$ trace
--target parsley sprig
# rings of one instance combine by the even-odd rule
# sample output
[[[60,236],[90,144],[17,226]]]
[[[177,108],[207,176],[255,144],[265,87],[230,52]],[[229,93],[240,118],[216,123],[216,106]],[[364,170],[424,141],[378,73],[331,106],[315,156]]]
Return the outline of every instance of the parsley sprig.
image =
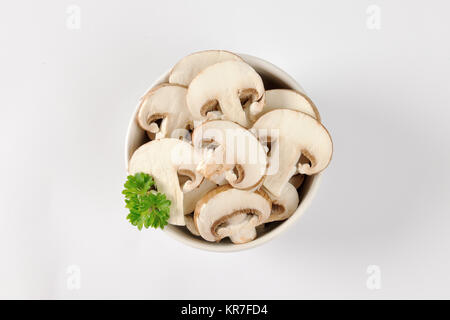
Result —
[[[163,229],[168,223],[171,201],[167,199],[165,195],[156,191],[154,180],[150,175],[143,173],[137,173],[134,175],[129,175],[124,185],[125,189],[121,192],[125,197],[126,208],[128,208],[130,212],[127,217],[131,224],[138,227],[140,231],[143,226],[147,228],[151,227],[156,229],[159,228]]]

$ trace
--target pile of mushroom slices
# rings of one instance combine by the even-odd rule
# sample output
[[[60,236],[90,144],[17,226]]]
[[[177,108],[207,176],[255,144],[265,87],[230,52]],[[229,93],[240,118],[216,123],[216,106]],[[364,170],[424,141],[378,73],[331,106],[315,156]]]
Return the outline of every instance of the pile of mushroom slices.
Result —
[[[168,81],[153,88],[143,96],[137,116],[138,125],[146,131],[150,140],[135,151],[129,162],[129,174],[143,172],[153,176],[158,190],[166,195],[171,202],[169,224],[185,226],[191,233],[208,241],[218,241],[227,237],[236,244],[252,241],[264,224],[287,219],[294,213],[299,204],[298,188],[302,185],[305,175],[313,175],[325,169],[331,159],[333,146],[330,135],[321,122],[317,109],[308,97],[297,91],[285,89],[265,90],[261,76],[239,56],[228,51],[213,50],[198,52],[185,57],[171,70]],[[258,153],[259,163],[247,163],[247,157],[239,154],[233,155],[232,164],[213,161],[227,152],[224,139],[220,139],[221,133],[230,129],[250,141],[256,141],[257,148],[250,153]],[[174,161],[174,154],[182,154],[184,158],[189,157],[195,161]],[[271,135],[272,131],[278,132],[276,136]]]

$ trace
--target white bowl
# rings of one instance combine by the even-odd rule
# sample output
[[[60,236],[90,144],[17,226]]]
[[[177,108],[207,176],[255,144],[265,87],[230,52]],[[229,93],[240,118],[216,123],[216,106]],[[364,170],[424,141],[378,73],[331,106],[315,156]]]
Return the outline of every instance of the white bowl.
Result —
[[[300,189],[300,205],[292,216],[286,221],[270,223],[264,230],[255,240],[244,244],[234,244],[225,239],[218,243],[212,242],[208,242],[199,237],[195,237],[184,227],[169,225],[164,228],[167,234],[185,244],[194,247],[205,250],[219,252],[225,252],[238,251],[255,247],[267,242],[283,232],[295,223],[306,210],[309,206],[318,189],[321,177],[321,173],[316,175],[307,177]],[[266,61],[256,57],[244,54],[238,54],[261,75],[266,89],[283,88],[290,88],[304,93],[303,88],[290,76],[285,72],[274,65]],[[138,125],[136,121],[136,115],[139,107],[139,103],[135,109],[130,120],[126,136],[125,151],[125,163],[127,168],[128,162],[135,150],[146,141],[146,134]],[[168,82],[169,70],[162,75],[152,84],[150,88],[164,82]]]

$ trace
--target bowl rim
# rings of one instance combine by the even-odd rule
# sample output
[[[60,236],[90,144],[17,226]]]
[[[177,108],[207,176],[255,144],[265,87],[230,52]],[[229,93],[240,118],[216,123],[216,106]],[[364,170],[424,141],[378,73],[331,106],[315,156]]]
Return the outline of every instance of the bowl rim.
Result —
[[[178,226],[167,225],[163,231],[173,238],[189,246],[199,249],[214,252],[233,252],[245,250],[259,246],[271,240],[291,227],[303,214],[309,207],[319,188],[322,177],[322,172],[311,177],[312,180],[308,189],[303,196],[299,205],[294,213],[288,219],[283,221],[277,226],[263,235],[258,237],[254,240],[244,244],[222,243],[210,242],[193,236],[188,238],[185,233],[181,232]],[[282,81],[288,87],[306,94],[300,84],[286,72],[273,64],[260,58],[250,55],[241,53],[237,53],[243,60],[255,69],[262,70]],[[128,162],[132,152],[130,151],[131,139],[131,132],[136,125],[136,116],[139,108],[140,102],[138,102],[129,121],[126,134],[124,156],[126,172],[128,169]],[[169,69],[156,79],[145,92],[147,92],[152,88],[161,83],[167,82],[171,69]]]

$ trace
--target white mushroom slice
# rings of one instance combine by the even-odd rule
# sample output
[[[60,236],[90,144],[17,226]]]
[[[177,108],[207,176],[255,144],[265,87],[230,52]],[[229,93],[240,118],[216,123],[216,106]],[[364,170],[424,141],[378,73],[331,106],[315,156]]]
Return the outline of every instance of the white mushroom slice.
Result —
[[[287,183],[283,189],[281,196],[277,197],[269,193],[268,194],[272,201],[272,206],[271,213],[269,217],[265,223],[284,220],[288,218],[294,213],[298,206],[299,202],[299,197],[296,189],[291,183]]]
[[[195,209],[196,203],[208,192],[213,189],[217,187],[218,186],[214,183],[208,180],[204,179],[196,188],[191,191],[184,193],[183,204],[184,202],[184,214],[186,215],[192,213]]]
[[[290,178],[289,183],[291,184],[297,189],[302,185],[304,181],[305,175],[301,174],[296,174]]]
[[[213,120],[204,123],[195,129],[192,136],[192,143],[196,149],[203,149],[203,157],[198,166],[197,169],[204,177],[218,181],[221,176],[225,178],[232,186],[238,189],[253,190],[260,186],[267,170],[267,156],[263,146],[252,132],[233,122],[222,120]]]
[[[312,117],[304,113],[287,109],[276,109],[265,114],[258,119],[254,124],[253,129],[259,135],[261,140],[271,140],[271,148],[279,152],[270,152],[268,174],[264,181],[264,185],[273,195],[280,196],[283,188],[288,181],[297,171],[302,174],[311,175],[319,172],[325,169],[331,160],[333,149],[332,141],[328,132],[322,124]],[[301,155],[307,158],[310,162],[303,163],[299,161]],[[271,135],[265,137],[260,134]]]
[[[200,235],[194,222],[193,214],[187,214],[189,215],[185,215],[185,219],[186,227],[192,234],[196,236],[200,236]]]
[[[187,94],[187,103],[194,120],[206,120],[212,118],[208,115],[211,111],[215,113],[214,118],[217,118],[218,111],[223,115],[223,119],[235,122],[245,127],[250,125],[247,115],[251,110],[255,115],[259,112],[261,112],[264,105],[264,86],[261,78],[257,72],[246,63],[239,61],[225,61],[208,67],[198,74],[192,81],[189,86]]]
[[[148,132],[155,139],[159,139],[168,137],[177,138],[171,136],[177,129],[184,130],[189,126],[191,117],[190,112],[186,104],[186,96],[187,90],[184,86],[169,84],[162,84],[148,91],[143,97],[137,116],[137,120],[140,127]]]
[[[288,109],[303,112],[320,121],[320,116],[318,111],[316,107],[309,97],[297,91],[289,89],[273,89],[265,91],[265,104],[263,110],[259,115],[259,116],[275,109]]]
[[[155,140],[147,143],[138,148],[133,154],[129,162],[128,174],[133,174],[141,172],[149,174],[154,178],[158,191],[165,194],[168,199],[171,203],[169,223],[177,225],[184,225],[183,193],[178,176],[180,170],[183,175],[189,176],[194,179],[184,183],[183,190],[187,191],[194,188],[200,184],[203,178],[200,174],[195,171],[196,164],[192,162],[195,159],[193,147],[188,143],[177,139],[165,138],[166,139]]]
[[[235,54],[227,51],[221,50],[207,50],[194,53],[187,56],[180,60],[174,67],[171,72],[169,76],[169,82],[186,86],[188,86],[195,77],[204,69],[214,64],[225,61],[232,60],[238,61],[242,61],[242,58]]]
[[[201,236],[208,241],[219,241],[225,237],[229,237],[233,243],[245,243],[253,240],[256,236],[256,232],[255,227],[266,221],[270,214],[271,210],[271,201],[268,195],[261,190],[252,192],[235,189],[228,185],[214,189],[205,195],[197,204],[194,214],[194,221]]]

